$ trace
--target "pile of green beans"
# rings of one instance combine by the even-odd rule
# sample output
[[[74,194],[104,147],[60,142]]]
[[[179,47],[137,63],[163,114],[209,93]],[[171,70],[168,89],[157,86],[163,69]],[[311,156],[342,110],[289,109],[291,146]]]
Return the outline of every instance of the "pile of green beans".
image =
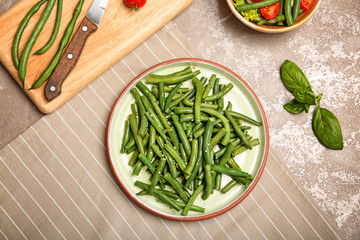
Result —
[[[269,6],[275,3],[280,2],[281,4],[280,12],[276,18],[272,20],[262,19],[252,21],[254,22],[259,26],[264,25],[271,25],[269,26],[275,25],[282,26],[286,25],[289,26],[293,25],[299,15],[299,14],[303,13],[303,11],[300,7],[300,1],[302,0],[263,0],[263,1],[247,3],[241,5],[237,5],[235,6],[238,12],[240,12],[240,13],[244,11],[258,9],[260,8]]]
[[[260,140],[249,135],[248,131],[252,126],[259,127],[262,123],[233,110],[231,102],[224,109],[224,99],[226,95],[234,86],[230,83],[226,85],[220,84],[220,80],[214,73],[209,79],[205,77],[197,78],[201,71],[188,67],[183,70],[166,75],[151,74],[147,76],[146,83],[151,84],[150,88],[140,81],[130,91],[136,101],[131,104],[131,113],[125,124],[120,150],[121,154],[131,154],[128,164],[132,167],[132,174],[136,176],[148,173],[150,177],[148,183],[137,180],[134,184],[142,190],[137,195],[153,195],[161,202],[186,216],[190,210],[205,213],[204,207],[192,205],[200,194],[203,201],[207,199],[216,191],[223,193],[240,184],[246,187],[252,182],[252,176],[242,170],[233,158],[242,153],[260,144]],[[221,182],[223,174],[230,176],[232,180],[226,184]],[[181,87],[186,81],[194,87],[188,88]]]
[[[63,0],[40,0],[40,1],[33,6],[27,13],[21,22],[14,37],[12,49],[12,56],[14,65],[18,70],[23,89],[25,86],[25,82],[27,70],[27,65],[33,48],[48,19],[57,1],[57,11],[55,23],[53,31],[47,43],[40,49],[33,54],[42,54],[49,50],[55,41],[59,31],[62,17]],[[49,78],[60,59],[61,55],[67,44],[72,34],[77,19],[81,12],[84,0],[79,0],[74,12],[73,16],[68,25],[62,38],[58,49],[48,66],[29,90],[38,88]],[[21,57],[19,57],[19,46],[22,35],[33,15],[38,12],[40,7],[47,1],[47,4],[43,11],[41,16],[27,41],[25,46],[21,53]]]

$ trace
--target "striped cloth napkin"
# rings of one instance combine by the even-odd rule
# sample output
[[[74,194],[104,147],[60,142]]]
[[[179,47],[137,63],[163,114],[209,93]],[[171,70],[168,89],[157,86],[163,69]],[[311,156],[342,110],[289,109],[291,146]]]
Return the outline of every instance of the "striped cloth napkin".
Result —
[[[151,66],[166,60],[183,57],[201,57],[201,53],[195,50],[171,21],[159,31],[111,68],[57,111],[42,118],[0,151],[0,239],[161,239],[339,239],[344,239],[343,235],[332,225],[304,190],[294,179],[271,147],[267,165],[262,177],[256,187],[246,199],[233,209],[219,216],[207,220],[192,222],[180,222],[163,219],[148,212],[138,206],[128,198],[118,185],[110,170],[107,158],[105,142],[107,122],[113,105],[121,92],[133,78]]]

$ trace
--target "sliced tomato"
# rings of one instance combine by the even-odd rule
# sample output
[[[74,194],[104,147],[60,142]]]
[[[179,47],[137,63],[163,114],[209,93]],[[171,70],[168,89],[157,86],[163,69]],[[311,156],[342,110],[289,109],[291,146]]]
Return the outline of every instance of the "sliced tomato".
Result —
[[[313,0],[301,0],[300,4],[300,8],[305,12],[309,10],[309,9],[313,3]]]
[[[280,12],[281,4],[280,2],[277,2],[269,6],[265,7],[261,7],[260,10],[261,13],[263,17],[270,20],[275,18],[279,13]]]

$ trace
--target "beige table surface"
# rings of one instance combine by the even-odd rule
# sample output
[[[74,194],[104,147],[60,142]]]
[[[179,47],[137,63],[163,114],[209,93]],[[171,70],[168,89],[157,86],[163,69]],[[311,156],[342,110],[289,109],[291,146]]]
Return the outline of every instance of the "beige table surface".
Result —
[[[277,35],[262,34],[249,29],[240,23],[230,12],[225,1],[215,0],[195,0],[193,4],[173,21],[205,58],[229,67],[245,79],[258,95],[265,109],[269,123],[271,144],[278,152],[290,169],[329,217],[349,239],[360,239],[360,209],[360,129],[359,125],[360,109],[360,69],[359,65],[360,49],[359,37],[360,33],[360,2],[354,0],[344,3],[333,0],[323,1],[319,10],[313,18],[299,29],[291,32]],[[345,148],[341,151],[328,150],[318,143],[311,130],[311,113],[294,116],[286,112],[281,106],[292,97],[282,85],[279,75],[279,67],[285,59],[293,60],[304,70],[316,93],[323,92],[322,106],[328,108],[337,115],[342,126]],[[0,69],[0,149],[43,116],[22,92],[1,64]],[[0,0],[0,14],[4,12],[16,2],[16,0]]]

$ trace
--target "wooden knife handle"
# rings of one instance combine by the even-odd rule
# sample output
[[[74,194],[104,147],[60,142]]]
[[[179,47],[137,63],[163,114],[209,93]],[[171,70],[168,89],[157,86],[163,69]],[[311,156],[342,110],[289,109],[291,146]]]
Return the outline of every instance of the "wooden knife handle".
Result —
[[[97,26],[87,18],[85,17],[78,29],[72,38],[66,49],[62,55],[58,64],[49,78],[45,87],[45,95],[49,102],[61,94],[61,88],[63,83],[67,77],[73,69],[77,63],[79,59],[87,39],[88,39],[89,35],[97,30]]]

